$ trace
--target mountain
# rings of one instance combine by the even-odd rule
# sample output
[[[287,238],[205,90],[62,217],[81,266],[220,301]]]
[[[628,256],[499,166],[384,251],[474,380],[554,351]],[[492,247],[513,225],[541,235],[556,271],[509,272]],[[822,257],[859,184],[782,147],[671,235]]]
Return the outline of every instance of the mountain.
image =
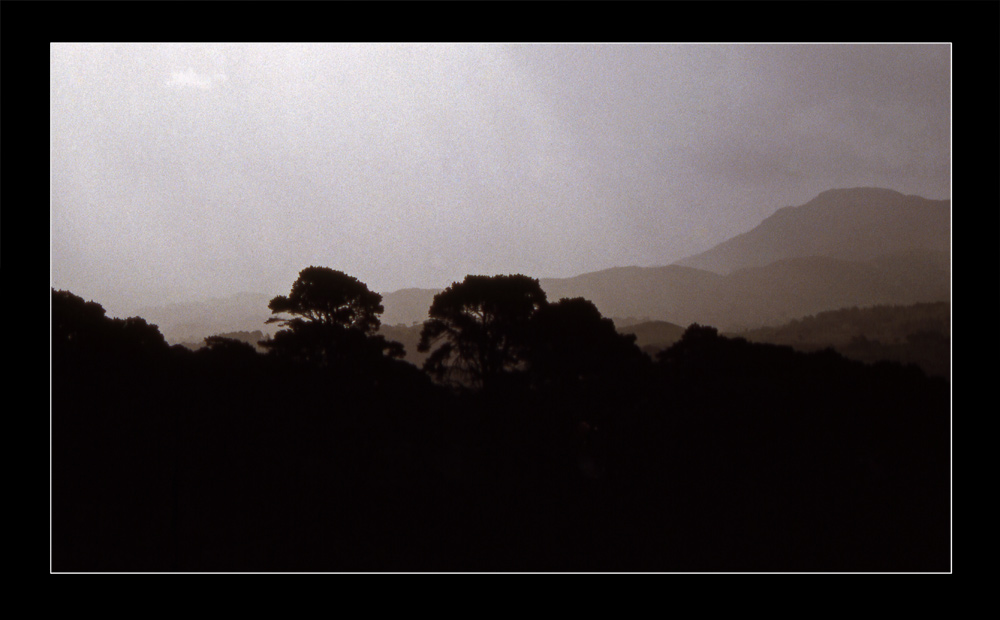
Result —
[[[702,253],[663,267],[626,267],[610,269],[569,278],[539,280],[550,299],[581,296],[591,300],[605,316],[635,320],[665,320],[681,325],[699,322],[731,330],[779,324],[795,318],[844,307],[948,301],[950,297],[950,201],[910,196],[888,189],[856,188],[825,191],[802,206],[781,208],[752,230]]]
[[[636,336],[636,345],[645,352],[652,356],[661,350],[671,346],[680,340],[686,328],[666,321],[649,321],[617,328],[619,332],[625,334],[631,334]]]
[[[846,357],[869,363],[884,360],[917,365],[929,375],[949,377],[951,366],[950,360],[951,324],[950,303],[939,302],[908,305],[880,305],[864,308],[853,307],[823,312],[793,320],[780,326],[760,328],[731,334],[751,341],[790,346],[803,352],[816,351],[829,347],[835,349]]]
[[[677,261],[675,265],[698,268],[725,275],[741,268],[762,267],[783,259],[811,256],[820,256],[849,261],[866,261],[882,256],[914,250],[927,250],[948,254],[950,250],[950,200],[932,200],[879,188],[830,189],[802,206],[781,208],[752,230],[728,240],[702,253]]]
[[[618,267],[567,278],[543,278],[538,281],[551,302],[566,298],[583,297],[593,302],[605,317],[615,317],[617,325],[623,325],[668,317],[673,321],[696,320],[698,313],[687,300],[702,298],[702,291],[710,289],[713,282],[721,278],[718,274],[680,266],[657,267]],[[384,313],[382,317],[382,325],[409,325],[423,322],[434,297],[441,289],[405,289],[383,294]]]
[[[950,200],[930,200],[885,189],[858,188],[826,191],[802,206],[781,208],[752,230],[701,253],[670,265],[653,267],[617,267],[567,278],[543,278],[539,280],[550,301],[581,296],[593,302],[604,316],[614,319],[619,327],[649,321],[666,321],[683,327],[695,322],[730,331],[781,324],[797,318],[837,308],[950,301]],[[268,295],[245,294],[221,300],[148,309],[142,316],[159,327],[169,342],[196,341],[215,333],[262,330],[272,334],[275,326],[266,326]],[[402,327],[422,323],[438,289],[407,288],[383,294],[382,325]],[[412,341],[413,335],[406,331],[404,340]]]
[[[552,302],[564,297],[583,297],[592,301],[604,316],[615,318],[620,325],[653,320],[667,321],[684,326],[694,323],[709,324],[724,330],[735,330],[783,323],[795,318],[842,307],[948,301],[950,292],[949,260],[946,254],[930,250],[910,250],[863,261],[852,261],[819,256],[811,256],[782,259],[765,266],[741,269],[726,275],[679,265],[617,268],[563,279],[541,279],[540,283]]]
[[[697,321],[703,310],[702,304],[706,291],[713,291],[723,277],[707,271],[673,265],[660,267],[628,267],[614,268],[567,278],[546,278],[538,280],[550,301],[557,301],[562,298],[583,297],[593,302],[604,316],[615,318],[633,317],[640,320],[665,320],[684,325]]]
[[[430,353],[419,352],[417,349],[420,339],[420,335],[423,327],[422,324],[407,325],[383,323],[378,330],[378,334],[385,337],[387,340],[399,342],[404,346],[405,354],[403,359],[419,367],[421,367]]]
[[[813,352],[831,348],[848,358],[867,363],[890,361],[919,366],[927,375],[950,378],[951,362],[951,325],[950,304],[945,302],[905,305],[876,305],[868,307],[848,307],[805,316],[777,326],[725,333],[726,337],[791,347],[801,352]],[[676,343],[686,331],[683,327],[663,321],[651,321],[619,328],[620,333],[636,334],[636,344],[651,357]]]
[[[817,256],[782,259],[766,266],[742,269],[722,277],[712,289],[703,291],[703,297],[695,303],[702,321],[723,329],[738,329],[779,324],[800,317],[842,307],[948,301],[950,294],[950,279],[948,255],[930,250],[911,250],[864,261],[853,261]]]
[[[239,331],[253,332],[259,330],[266,335],[272,334],[279,328],[275,325],[265,325],[265,321],[271,316],[268,304],[272,296],[255,293],[241,293],[230,297],[213,299],[198,302],[180,303],[148,307],[139,309],[138,314],[152,324],[156,324],[166,340],[172,344],[185,343],[198,343],[207,336]]]
[[[241,331],[224,333],[212,334],[214,336],[231,339],[251,345],[257,352],[262,353],[267,351],[266,347],[261,346],[261,341],[265,340],[265,334],[260,330],[256,330],[251,332]],[[202,340],[187,342],[181,342],[180,345],[191,350],[196,351],[207,346],[203,338]]]
[[[264,324],[273,315],[267,306],[273,295],[254,293],[242,293],[233,296],[194,302],[145,307],[138,311],[138,315],[157,326],[167,341],[172,344],[187,343],[199,343],[208,336],[240,331],[252,332],[259,330],[266,335],[272,335],[281,327],[275,324]],[[385,311],[381,318],[383,325],[410,325],[416,322],[422,323],[426,319],[433,297],[440,290],[411,288],[383,294],[383,304]]]

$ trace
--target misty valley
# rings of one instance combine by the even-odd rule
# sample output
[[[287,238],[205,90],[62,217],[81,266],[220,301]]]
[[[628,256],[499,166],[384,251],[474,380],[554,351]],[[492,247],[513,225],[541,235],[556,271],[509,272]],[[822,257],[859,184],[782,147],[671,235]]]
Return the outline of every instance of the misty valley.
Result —
[[[446,288],[377,293],[352,275],[323,265],[304,267],[285,295],[249,294],[190,307],[164,305],[127,319],[109,317],[102,304],[62,289],[51,292],[51,559],[53,571],[561,572],[939,572],[951,568],[951,426],[950,204],[878,188],[826,191],[805,205],[781,209],[754,229],[702,253],[663,267],[618,267],[568,278],[537,278],[526,274],[466,275]]]

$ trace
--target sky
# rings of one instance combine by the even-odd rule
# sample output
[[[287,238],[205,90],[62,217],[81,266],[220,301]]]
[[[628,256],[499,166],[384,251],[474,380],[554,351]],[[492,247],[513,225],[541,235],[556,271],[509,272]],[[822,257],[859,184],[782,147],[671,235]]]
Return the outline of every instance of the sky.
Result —
[[[102,304],[111,316],[131,316],[142,307],[226,297],[244,292],[287,294],[300,269],[313,265],[342,270],[382,293],[410,287],[443,288],[469,274],[523,273],[535,277],[567,277],[617,266],[664,266],[748,231],[781,207],[804,204],[824,190],[849,187],[884,187],[933,199],[950,198],[951,142],[951,47],[947,44],[227,44],[52,44],[50,48],[50,285]]]

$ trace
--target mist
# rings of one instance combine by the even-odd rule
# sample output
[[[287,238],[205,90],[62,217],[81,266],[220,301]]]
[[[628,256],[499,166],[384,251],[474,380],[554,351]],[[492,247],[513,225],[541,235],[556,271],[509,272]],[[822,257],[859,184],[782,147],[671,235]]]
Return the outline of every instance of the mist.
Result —
[[[229,296],[244,292],[284,294],[300,269],[313,263],[348,272],[378,291],[444,287],[470,273],[525,273],[535,277],[566,277],[610,267],[668,265],[752,228],[781,207],[801,204],[828,188],[881,187],[936,200],[950,197],[950,45],[844,45],[56,44],[51,45],[51,285],[99,301],[113,317],[133,314],[139,307]]]

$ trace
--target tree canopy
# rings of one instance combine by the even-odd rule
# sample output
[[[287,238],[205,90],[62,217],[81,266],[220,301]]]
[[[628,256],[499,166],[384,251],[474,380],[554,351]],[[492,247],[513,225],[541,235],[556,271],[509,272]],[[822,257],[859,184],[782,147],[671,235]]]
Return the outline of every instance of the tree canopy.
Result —
[[[531,373],[536,383],[572,384],[581,380],[606,379],[617,373],[633,373],[649,361],[635,343],[635,336],[618,333],[612,320],[603,317],[592,302],[583,298],[562,299],[540,308],[532,319],[531,344],[527,357]]]
[[[64,291],[51,291],[51,566],[58,571],[616,570],[673,571],[947,571],[951,565],[950,384],[902,364],[852,362],[832,350],[812,353],[720,335],[715,327],[695,324],[653,363],[585,298],[547,302],[534,281],[522,276],[473,277],[439,296],[425,346],[450,347],[444,367],[476,373],[489,389],[459,394],[435,385],[417,368],[384,355],[379,334],[300,316],[279,333],[280,355],[257,355],[250,344],[224,336],[209,337],[200,351],[165,344],[156,327],[138,318],[110,319],[101,306]]]
[[[71,292],[51,289],[52,348],[97,354],[103,359],[113,359],[123,354],[155,354],[165,352],[169,348],[157,326],[148,323],[142,317],[131,317],[124,319],[107,317],[104,307],[94,301],[87,301]]]
[[[281,322],[286,326],[293,325],[296,321],[356,329],[366,334],[373,334],[380,325],[379,315],[384,311],[381,295],[368,289],[366,284],[340,271],[322,267],[310,266],[301,271],[288,296],[276,296],[270,301],[268,306],[274,314],[294,314],[294,319],[271,318],[268,322]]]
[[[546,304],[546,297],[537,280],[523,274],[490,276],[469,275],[460,283],[454,283],[435,297],[429,310],[430,319],[424,325],[418,350],[431,353],[425,362],[424,369],[439,379],[453,380],[477,387],[485,387],[521,364],[530,342],[530,320],[537,310]]]
[[[274,315],[289,314],[294,318],[271,317],[267,322],[280,322],[286,329],[278,332],[272,340],[262,343],[277,354],[323,365],[375,359],[385,354],[394,358],[402,357],[404,352],[400,344],[375,335],[380,325],[379,315],[384,311],[381,295],[368,289],[366,284],[344,273],[330,268],[310,266],[301,271],[288,296],[275,296],[268,305]]]

